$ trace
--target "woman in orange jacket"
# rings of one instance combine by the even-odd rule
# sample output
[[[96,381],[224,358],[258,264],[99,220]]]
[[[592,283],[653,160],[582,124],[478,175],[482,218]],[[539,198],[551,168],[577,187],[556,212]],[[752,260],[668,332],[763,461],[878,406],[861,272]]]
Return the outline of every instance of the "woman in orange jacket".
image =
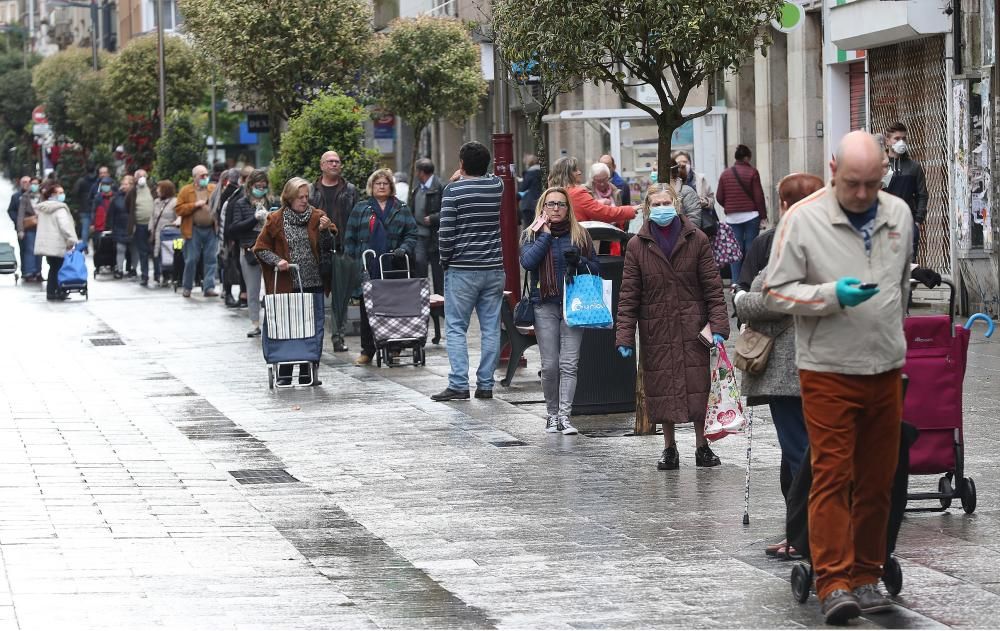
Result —
[[[612,224],[624,229],[628,222],[636,216],[637,206],[619,206],[607,205],[596,200],[582,183],[583,175],[579,168],[578,160],[574,157],[562,157],[554,163],[550,170],[548,181],[548,187],[563,187],[567,192],[575,215],[578,221],[600,221]],[[620,255],[620,245],[612,242],[610,254],[615,255]]]

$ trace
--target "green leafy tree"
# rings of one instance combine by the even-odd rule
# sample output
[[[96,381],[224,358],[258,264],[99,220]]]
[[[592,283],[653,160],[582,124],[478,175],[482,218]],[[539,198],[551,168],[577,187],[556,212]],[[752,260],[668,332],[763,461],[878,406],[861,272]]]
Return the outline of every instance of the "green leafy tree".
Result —
[[[174,112],[168,116],[164,133],[156,143],[155,150],[156,160],[153,170],[155,180],[169,179],[179,186],[191,180],[191,169],[205,160],[205,137],[196,127],[191,116],[185,113]]]
[[[47,97],[57,88],[62,88],[61,84],[74,81],[85,73],[93,70],[91,49],[69,48],[45,58],[32,70],[32,84],[37,94]],[[98,69],[106,67],[112,55],[101,49],[98,59]]]
[[[320,176],[319,159],[325,151],[336,150],[344,163],[343,177],[358,186],[363,186],[378,164],[379,155],[377,151],[364,148],[364,121],[368,119],[368,113],[351,97],[338,94],[325,94],[303,107],[300,112],[289,120],[288,129],[284,136],[281,153],[271,166],[270,177],[272,188],[279,191],[286,181],[292,177],[301,176],[312,182]]]
[[[156,36],[148,35],[131,40],[112,60],[107,67],[108,76],[106,86],[107,94],[121,115],[142,116],[151,119],[159,106],[157,51]],[[202,59],[191,45],[179,36],[165,36],[164,41],[167,108],[187,111],[201,102],[210,85],[210,76]]]
[[[537,72],[555,82],[560,75],[571,75],[609,85],[624,101],[649,113],[658,126],[658,172],[667,172],[673,132],[690,120],[708,114],[714,99],[712,79],[722,71],[735,68],[757,49],[765,51],[770,44],[769,21],[778,17],[783,0],[702,0],[698,2],[631,0],[596,2],[589,0],[565,0],[556,3],[543,0],[494,0],[492,21],[494,38],[507,60],[539,60]],[[682,112],[693,91],[708,84],[708,106],[690,115]],[[638,100],[633,93],[634,86],[648,84],[658,96],[659,108]]]
[[[31,84],[31,70],[17,69],[0,76],[0,123],[15,132],[23,132],[32,119],[32,111],[36,104],[35,94]]]
[[[87,168],[86,151],[78,145],[68,145],[62,149],[57,167],[57,175],[67,194],[66,201],[76,217],[79,210],[79,199],[73,193],[74,187],[79,178],[86,174]]]
[[[477,111],[487,92],[487,85],[481,75],[479,48],[472,39],[466,25],[453,19],[424,16],[419,18],[394,20],[386,34],[379,37],[377,53],[374,62],[373,92],[378,103],[385,109],[403,117],[413,130],[413,146],[410,167],[413,182],[413,166],[418,156],[418,139],[426,127],[437,119],[446,119],[456,124],[462,124]]]
[[[69,93],[65,109],[67,118],[66,127],[68,135],[89,150],[99,144],[114,145],[124,137],[126,132],[125,119],[114,106],[107,90],[108,74],[107,70],[96,72],[88,70],[76,79],[75,85]]]
[[[185,16],[185,29],[223,75],[230,92],[243,104],[270,114],[272,141],[277,151],[280,146],[281,123],[296,113],[302,105],[332,86],[351,91],[358,83],[359,71],[366,59],[371,37],[372,8],[367,0],[179,0],[179,7]]]
[[[87,141],[94,135],[90,125],[79,125],[68,112],[71,93],[80,88],[84,78],[93,73],[92,54],[90,49],[70,48],[43,59],[32,71],[32,85],[41,103],[45,105],[50,124],[57,136],[64,136],[83,143],[87,147],[94,146]],[[99,67],[105,67],[112,56],[108,53],[100,50],[99,59]]]

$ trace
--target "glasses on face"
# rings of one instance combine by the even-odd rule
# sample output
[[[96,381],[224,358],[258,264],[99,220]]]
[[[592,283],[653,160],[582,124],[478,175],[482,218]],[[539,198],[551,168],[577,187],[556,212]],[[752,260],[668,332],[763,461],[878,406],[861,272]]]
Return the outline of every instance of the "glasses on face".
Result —
[[[568,203],[561,201],[548,201],[543,203],[543,208],[551,210],[560,209],[564,209],[568,208]]]
[[[376,186],[384,186],[388,187],[392,184],[386,181],[377,181],[373,183],[373,187]]]

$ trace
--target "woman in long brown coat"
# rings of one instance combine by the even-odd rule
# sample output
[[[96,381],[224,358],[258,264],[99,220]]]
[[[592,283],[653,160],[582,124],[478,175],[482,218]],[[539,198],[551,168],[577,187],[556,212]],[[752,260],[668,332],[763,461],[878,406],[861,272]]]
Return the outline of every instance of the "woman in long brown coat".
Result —
[[[694,422],[696,437],[696,465],[704,467],[718,466],[720,462],[704,438],[705,416],[710,385],[710,347],[698,338],[706,324],[710,324],[716,342],[729,336],[729,324],[720,275],[707,237],[676,208],[677,194],[670,185],[662,184],[649,187],[644,203],[645,222],[637,235],[628,242],[618,308],[616,343],[622,356],[630,356],[635,346],[637,325],[642,352],[643,382],[647,413],[653,423],[663,424],[665,448],[656,468],[662,470],[679,469],[679,456],[676,448],[674,425]]]

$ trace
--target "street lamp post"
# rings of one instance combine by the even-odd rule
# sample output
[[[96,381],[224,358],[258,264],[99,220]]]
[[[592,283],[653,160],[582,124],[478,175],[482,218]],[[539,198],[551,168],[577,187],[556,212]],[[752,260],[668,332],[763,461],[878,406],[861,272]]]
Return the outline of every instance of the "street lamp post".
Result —
[[[156,0],[155,5],[156,9],[157,41],[158,65],[158,84],[159,106],[160,132],[161,137],[165,134],[166,116],[165,59],[163,14],[162,0]]]

